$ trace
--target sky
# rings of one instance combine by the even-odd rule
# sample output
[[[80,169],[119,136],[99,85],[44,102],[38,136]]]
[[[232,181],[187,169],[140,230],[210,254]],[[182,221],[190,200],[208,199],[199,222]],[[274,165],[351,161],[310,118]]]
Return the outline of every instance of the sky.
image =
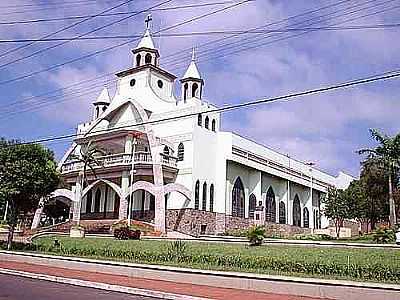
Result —
[[[220,106],[288,94],[361,78],[399,68],[400,49],[399,28],[384,29],[342,30],[318,30],[240,34],[236,36],[211,34],[176,37],[155,35],[154,40],[161,53],[160,66],[181,78],[190,61],[192,46],[196,47],[199,68],[205,82],[204,98],[211,103]],[[78,123],[90,121],[92,113],[92,104],[106,84],[112,97],[115,92],[115,72],[132,67],[133,61],[131,51],[139,41],[133,38],[74,41],[57,46],[60,42],[13,44],[0,43],[0,136],[28,141],[46,137],[74,133]],[[369,135],[369,128],[376,128],[391,136],[400,131],[399,79],[395,79],[336,91],[298,98],[291,101],[270,103],[226,113],[222,117],[222,129],[235,132],[299,160],[316,163],[316,167],[334,175],[341,171],[358,177],[361,158],[355,150],[375,145]],[[399,23],[400,0],[295,1],[285,0],[256,0],[231,7],[242,0],[217,5],[169,10],[151,9],[153,20],[152,31],[156,32],[208,13],[224,10],[163,32],[168,33],[183,33],[261,29],[337,27]],[[94,0],[14,0],[0,4],[0,39],[35,39],[42,38],[68,26],[70,28],[51,37],[74,37],[105,26],[88,36],[139,35],[144,32],[144,21],[150,8],[160,4],[161,0],[135,0],[109,12],[146,11],[142,13],[92,18],[83,22],[79,19],[11,25],[1,24],[5,22],[98,14],[124,1]],[[227,1],[220,0],[173,0],[157,8],[162,8]],[[64,140],[46,144],[60,159],[72,140]],[[48,47],[55,47],[30,57],[24,58]],[[176,89],[178,96],[180,87],[177,80]]]

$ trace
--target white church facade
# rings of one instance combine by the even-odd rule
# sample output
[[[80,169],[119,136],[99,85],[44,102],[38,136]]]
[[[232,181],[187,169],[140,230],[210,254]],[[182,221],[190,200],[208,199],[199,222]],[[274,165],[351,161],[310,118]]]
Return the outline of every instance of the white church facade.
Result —
[[[346,188],[353,178],[343,173],[335,177],[306,164],[231,132],[221,131],[221,113],[209,111],[217,108],[203,100],[204,80],[197,67],[194,55],[184,76],[180,79],[181,93],[178,97],[174,95],[174,85],[177,77],[160,67],[160,56],[148,27],[138,46],[133,51],[133,67],[116,74],[118,79],[115,96],[111,99],[106,87],[94,103],[92,121],[78,125],[76,138],[58,165],[64,181],[64,187],[54,192],[51,196],[71,205],[72,221],[87,220],[112,220],[135,219],[153,223],[157,231],[174,230],[193,235],[222,233],[230,229],[243,228],[256,224],[270,224],[290,230],[305,231],[326,226],[328,222],[321,215],[321,199],[329,187]],[[95,163],[88,163],[86,169],[82,156],[89,143],[98,150]],[[43,208],[38,208],[32,227],[37,227]]]

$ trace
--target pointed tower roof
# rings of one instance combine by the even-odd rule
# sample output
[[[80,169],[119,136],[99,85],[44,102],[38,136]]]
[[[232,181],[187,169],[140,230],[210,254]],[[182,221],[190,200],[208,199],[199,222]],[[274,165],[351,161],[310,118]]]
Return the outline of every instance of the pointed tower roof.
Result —
[[[145,48],[152,49],[156,50],[154,43],[150,30],[147,28],[144,35],[138,45],[135,49]]]
[[[100,103],[109,104],[111,101],[107,87],[104,87],[101,93],[97,99],[94,103]]]
[[[197,66],[196,61],[195,48],[193,48],[192,53],[192,59],[190,64],[182,79],[182,80],[189,79],[189,78],[202,80],[200,73]]]

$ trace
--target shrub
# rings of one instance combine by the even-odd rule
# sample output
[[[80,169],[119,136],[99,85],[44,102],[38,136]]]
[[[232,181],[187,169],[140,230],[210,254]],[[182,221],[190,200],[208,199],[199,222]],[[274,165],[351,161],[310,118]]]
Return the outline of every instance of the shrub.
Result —
[[[299,234],[294,236],[294,239],[299,240],[304,240],[321,241],[329,241],[334,239],[334,238],[328,235],[324,234]]]
[[[187,250],[187,245],[184,241],[180,240],[176,240],[178,241],[174,241],[168,244],[167,249],[167,255],[171,260],[180,261],[178,262],[182,261],[186,254]]]
[[[113,233],[115,238],[121,240],[125,240],[132,239],[136,240],[140,239],[141,231],[139,230],[132,230],[127,226],[121,226],[121,227],[114,229],[114,233]]]
[[[389,228],[385,228],[381,227],[373,232],[373,240],[377,243],[383,243],[383,244],[387,243],[391,243],[395,242],[395,231]]]
[[[247,237],[249,240],[251,246],[257,246],[261,245],[263,240],[265,237],[265,228],[262,226],[254,226],[250,228],[247,233]]]

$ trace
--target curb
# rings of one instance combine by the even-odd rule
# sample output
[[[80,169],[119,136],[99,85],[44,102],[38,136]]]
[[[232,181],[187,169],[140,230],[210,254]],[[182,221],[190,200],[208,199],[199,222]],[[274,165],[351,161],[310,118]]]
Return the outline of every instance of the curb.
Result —
[[[16,276],[33,279],[34,279],[77,286],[97,289],[116,292],[141,296],[151,297],[160,299],[177,300],[210,300],[210,298],[205,298],[186,295],[181,295],[170,293],[149,290],[116,285],[89,281],[77,279],[60,277],[56,276],[41,274],[27,272],[0,268],[0,274],[3,274]]]
[[[354,281],[314,278],[298,277],[250,273],[238,272],[220,271],[197,269],[159,265],[143,264],[125,262],[109,260],[104,260],[89,258],[43,254],[39,253],[23,252],[10,251],[0,250],[0,254],[15,256],[47,259],[57,261],[87,263],[102,266],[110,266],[126,268],[134,268],[144,270],[167,272],[174,272],[178,274],[209,275],[227,279],[258,280],[285,283],[297,283],[311,285],[355,288],[364,289],[400,291],[400,284],[395,284],[368,282],[360,282]]]

